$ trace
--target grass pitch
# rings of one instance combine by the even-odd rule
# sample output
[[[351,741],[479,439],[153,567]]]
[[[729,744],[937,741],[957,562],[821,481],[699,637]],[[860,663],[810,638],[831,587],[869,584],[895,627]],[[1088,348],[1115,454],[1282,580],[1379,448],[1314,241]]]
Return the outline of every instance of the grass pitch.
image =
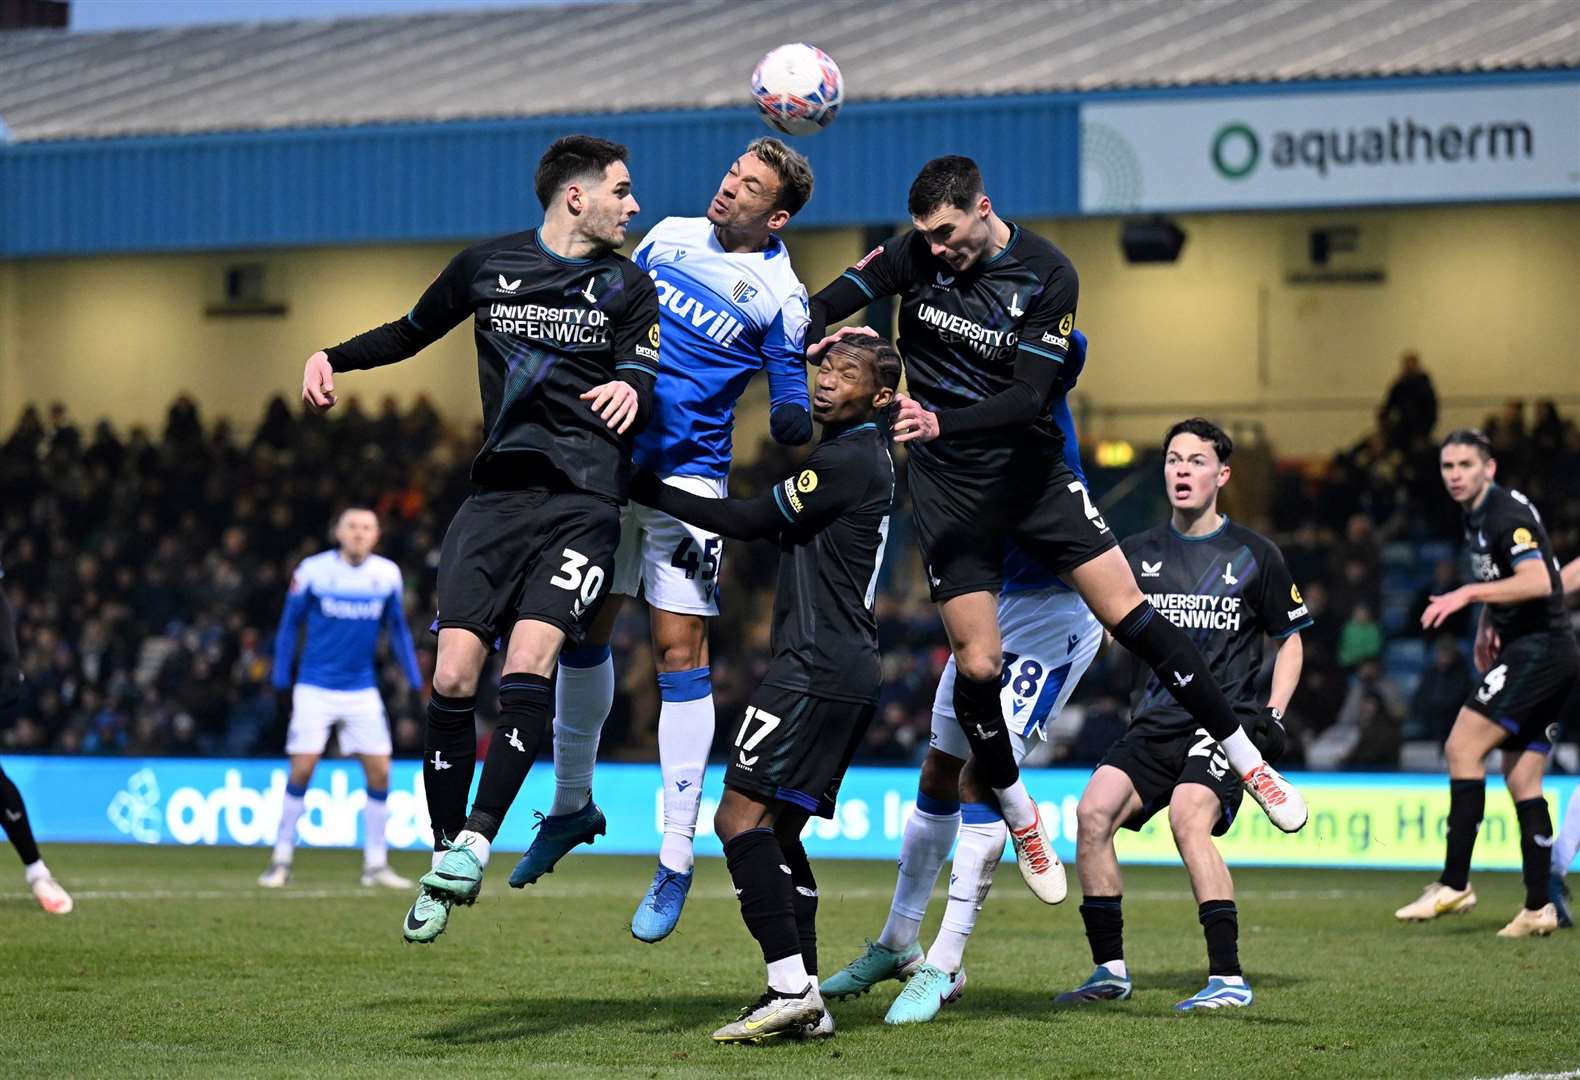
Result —
[[[652,871],[649,859],[571,856],[553,876],[521,893],[503,886],[514,855],[499,854],[477,906],[455,912],[448,932],[431,947],[403,944],[399,926],[410,896],[357,888],[359,853],[301,851],[292,886],[271,893],[253,885],[268,856],[261,850],[51,846],[49,864],[78,898],[72,916],[47,917],[15,886],[0,894],[0,1075],[222,1076],[977,1077],[1483,1077],[1568,1070],[1580,1065],[1580,1033],[1572,1017],[1580,978],[1580,933],[1509,943],[1493,935],[1520,904],[1515,876],[1481,874],[1477,912],[1421,926],[1397,926],[1392,909],[1417,894],[1426,876],[1359,872],[1239,871],[1242,959],[1257,999],[1249,1009],[1180,1016],[1170,1009],[1205,981],[1204,945],[1182,869],[1131,869],[1126,876],[1127,955],[1137,986],[1131,1002],[1056,1010],[1050,996],[1083,980],[1090,967],[1075,900],[1049,910],[1029,896],[1012,865],[1003,868],[967,955],[965,996],[930,1025],[890,1029],[880,1022],[898,983],[834,1007],[839,1035],[829,1043],[715,1047],[707,1035],[760,993],[763,972],[719,861],[705,860],[678,932],[656,947],[633,941],[626,922]],[[825,862],[819,867],[823,972],[843,965],[882,924],[895,872],[890,863]],[[415,878],[424,860],[397,854],[395,867]],[[937,895],[923,937],[927,943],[944,904]]]

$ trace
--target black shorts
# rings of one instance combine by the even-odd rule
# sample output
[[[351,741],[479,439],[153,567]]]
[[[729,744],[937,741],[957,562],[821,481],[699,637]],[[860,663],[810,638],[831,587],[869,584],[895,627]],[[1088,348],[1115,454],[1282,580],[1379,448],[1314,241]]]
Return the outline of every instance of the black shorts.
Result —
[[[611,499],[578,491],[529,489],[475,493],[463,503],[449,526],[442,546],[437,583],[438,610],[434,630],[452,627],[470,630],[492,648],[507,641],[516,621],[535,619],[562,628],[571,643],[579,641],[607,595],[620,533],[619,508]]]
[[[1118,544],[1110,528],[1091,500],[1089,493],[1061,459],[1046,465],[1046,470],[1022,467],[990,482],[945,473],[913,456],[909,469],[912,516],[934,603],[967,593],[984,591],[996,594],[1001,590],[1006,542],[1011,540],[1050,573],[1060,574],[1080,566]]]
[[[1232,824],[1243,797],[1242,786],[1218,744],[1202,729],[1177,733],[1149,733],[1144,729],[1132,728],[1113,745],[1100,763],[1119,769],[1129,777],[1142,802],[1140,810],[1123,824],[1124,829],[1140,830],[1151,817],[1168,806],[1175,788],[1184,783],[1200,784],[1213,790],[1220,798],[1222,813],[1211,834],[1222,836]]]
[[[776,687],[761,686],[754,695],[735,734],[724,786],[765,799],[793,804],[824,818],[832,818],[840,783],[875,714],[875,705],[832,700]]]
[[[1580,648],[1570,633],[1528,634],[1505,645],[1478,688],[1470,694],[1464,707],[1503,727],[1509,734],[1499,748],[1512,751],[1530,750],[1542,753],[1551,752],[1563,706],[1580,673]]]

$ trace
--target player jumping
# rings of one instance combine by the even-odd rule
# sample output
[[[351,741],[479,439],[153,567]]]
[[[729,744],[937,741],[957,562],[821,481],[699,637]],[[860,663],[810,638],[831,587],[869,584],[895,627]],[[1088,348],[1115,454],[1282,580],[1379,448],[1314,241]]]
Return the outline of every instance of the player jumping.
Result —
[[[1012,541],[1031,558],[1072,585],[1117,640],[1148,663],[1201,725],[1222,745],[1236,773],[1280,830],[1295,831],[1305,825],[1306,807],[1298,791],[1264,761],[1188,635],[1158,614],[1141,593],[1106,522],[1062,457],[1062,437],[1049,415],[1074,328],[1078,289],[1075,268],[1054,245],[997,217],[972,160],[952,155],[927,162],[910,187],[908,205],[914,229],[885,242],[812,298],[808,340],[819,340],[829,322],[845,318],[881,296],[901,296],[899,324],[911,398],[900,396],[894,440],[911,444],[910,485],[918,542],[957,665],[953,704],[982,778],[998,797],[1026,883],[1047,903],[1064,897],[1064,875],[1036,809],[1020,780],[999,698],[1003,645],[995,611],[1006,544]]]
[[[1542,792],[1542,777],[1555,735],[1555,719],[1580,671],[1580,653],[1564,613],[1561,574],[1539,514],[1524,495],[1494,483],[1496,465],[1487,436],[1475,428],[1452,431],[1441,444],[1440,465],[1445,487],[1464,512],[1466,541],[1476,582],[1432,599],[1420,618],[1423,629],[1432,629],[1471,603],[1483,604],[1475,645],[1476,663],[1485,676],[1458,714],[1444,747],[1451,781],[1444,871],[1418,899],[1395,912],[1402,921],[1425,921],[1444,914],[1469,912],[1478,899],[1467,878],[1485,803],[1485,756],[1501,747],[1505,781],[1515,807],[1520,832],[1525,905],[1497,935],[1506,938],[1548,935],[1559,926],[1558,912],[1549,895],[1553,833],[1550,812]]]
[[[814,176],[805,158],[772,137],[755,139],[727,171],[703,218],[664,218],[645,236],[632,257],[658,286],[665,362],[655,387],[652,420],[634,443],[634,463],[674,487],[704,497],[725,498],[735,404],[755,373],[766,368],[770,385],[770,431],[781,444],[800,445],[811,437],[803,340],[808,300],[778,234],[811,197]],[[585,644],[562,654],[554,732],[556,795],[536,839],[509,879],[516,888],[535,881],[578,843],[591,842],[606,826],[590,794],[599,735],[613,702],[615,678],[608,645],[622,596],[646,595],[661,702],[657,733],[663,786],[663,836],[654,876],[629,925],[637,939],[656,943],[674,930],[693,879],[693,844],[705,766],[713,741],[715,720],[705,619],[718,613],[717,589],[724,548],[722,535],[634,501],[624,511],[610,599],[588,632]]]
[[[646,477],[638,495],[651,506],[742,541],[777,536],[781,552],[773,618],[773,659],[733,738],[724,794],[713,818],[746,925],[760,946],[767,966],[768,989],[739,1018],[712,1034],[718,1042],[759,1042],[771,1038],[833,1035],[833,1022],[818,991],[816,941],[817,885],[799,836],[810,814],[832,818],[840,782],[873,717],[881,680],[874,601],[894,493],[894,473],[885,433],[874,419],[892,400],[900,370],[900,356],[882,339],[862,337],[838,343],[824,351],[816,376],[812,415],[824,428],[819,445],[794,474],[756,498],[713,500]]]
[[[1137,830],[1166,807],[1170,828],[1191,882],[1208,950],[1209,978],[1204,989],[1175,1006],[1180,1011],[1250,1005],[1253,994],[1239,967],[1237,914],[1231,877],[1212,838],[1227,831],[1241,802],[1242,790],[1219,744],[1180,703],[1173,686],[1151,676],[1134,706],[1131,727],[1111,748],[1092,775],[1078,805],[1077,868],[1083,891],[1081,912],[1096,969],[1083,985],[1056,998],[1063,1003],[1128,999],[1133,988],[1123,955],[1122,881],[1113,841],[1119,827]],[[1164,482],[1172,510],[1170,521],[1124,540],[1121,549],[1161,614],[1189,631],[1209,662],[1209,677],[1223,686],[1245,728],[1255,728],[1269,758],[1276,760],[1283,747],[1282,715],[1298,683],[1303,657],[1300,632],[1313,622],[1279,550],[1272,542],[1218,512],[1218,493],[1230,476],[1231,439],[1218,426],[1195,417],[1175,424],[1165,438]],[[1255,687],[1263,658],[1264,636],[1277,642],[1267,701],[1258,698]]]
[[[333,728],[337,727],[340,752],[360,757],[366,778],[363,887],[410,888],[412,883],[388,867],[386,833],[392,744],[374,665],[380,629],[387,630],[391,648],[413,692],[421,687],[421,676],[405,615],[401,571],[394,562],[372,553],[380,537],[379,519],[371,509],[349,507],[337,517],[334,533],[339,547],[305,559],[294,572],[275,642],[272,682],[277,692],[292,691],[286,751],[290,758],[290,772],[271,863],[258,880],[260,887],[279,888],[290,880],[297,825],[303,813],[308,785]],[[302,626],[307,629],[293,688],[291,674]]]
[[[332,371],[371,368],[408,358],[469,317],[474,323],[486,438],[470,472],[475,491],[460,507],[444,539],[438,572],[438,648],[425,743],[424,779],[435,840],[435,863],[403,925],[406,940],[428,943],[444,931],[452,905],[475,902],[493,840],[535,757],[554,710],[551,681],[562,643],[578,640],[603,602],[619,536],[619,513],[630,474],[630,436],[647,421],[659,356],[658,298],[649,278],[616,251],[636,211],[623,145],[575,134],[552,143],[538,163],[533,188],[545,211],[542,227],[473,245],[457,255],[406,316],[308,359],[303,398],[319,411],[334,403]],[[499,639],[507,642],[499,691],[500,713],[469,816],[466,806],[476,760],[475,693],[489,651]]]
[[[884,1018],[892,1024],[927,1022],[945,1005],[958,1000],[966,983],[962,956],[1006,845],[1007,827],[992,795],[968,763],[972,753],[952,708],[956,668],[951,656],[939,683],[933,703],[931,745],[922,766],[915,809],[907,820],[901,846],[898,878],[889,915],[881,934],[856,959],[821,984],[824,997],[857,997],[885,978],[908,980]],[[1077,594],[1011,546],[1006,558],[1003,589],[996,614],[1004,635],[1004,663],[1000,694],[1017,763],[1023,759],[1033,738],[1044,738],[1047,719],[1058,716],[1099,649],[1103,630]],[[958,835],[958,847],[949,875],[948,903],[934,943],[924,954],[918,939],[930,894]],[[1057,396],[1052,413],[1065,439],[1063,459],[1077,478],[1084,482],[1077,437],[1066,396]],[[1073,388],[1086,359],[1085,336],[1074,330],[1072,348],[1060,375],[1066,392]]]
[[[63,915],[73,911],[73,899],[55,880],[41,856],[33,834],[30,819],[19,789],[0,766],[0,824],[23,863],[26,882],[43,910],[49,913]],[[8,718],[22,700],[23,677],[20,666],[20,651],[15,628],[15,614],[4,592],[0,589],[0,718]]]

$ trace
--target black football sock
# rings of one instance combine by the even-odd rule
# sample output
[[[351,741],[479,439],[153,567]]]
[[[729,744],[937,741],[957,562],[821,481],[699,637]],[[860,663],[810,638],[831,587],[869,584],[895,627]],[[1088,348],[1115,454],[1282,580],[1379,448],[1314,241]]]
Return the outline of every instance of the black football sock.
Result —
[[[477,742],[475,724],[475,696],[449,697],[433,691],[428,702],[424,749],[423,777],[429,814],[433,829],[435,850],[444,850],[443,840],[454,840],[464,826],[467,800],[475,771]]]
[[[1229,900],[1209,900],[1199,904],[1199,917],[1206,941],[1209,961],[1209,975],[1213,977],[1230,976],[1242,976],[1242,970],[1239,964],[1237,946],[1237,909],[1235,903]]]
[[[1122,896],[1096,896],[1086,895],[1083,899],[1080,909],[1090,947],[1094,965],[1101,965],[1114,960],[1123,960],[1123,929]]]
[[[25,866],[29,866],[40,861],[40,855],[20,791],[9,777],[0,768],[0,823]]]
[[[1525,909],[1533,911],[1539,910],[1549,902],[1549,891],[1553,829],[1549,809],[1544,797],[1517,802],[1515,806],[1520,832],[1523,878],[1526,890]]]
[[[1188,634],[1155,610],[1148,601],[1144,601],[1122,619],[1114,631],[1115,639],[1150,666],[1162,685],[1214,739],[1221,742],[1243,726],[1212,674],[1205,659]]]
[[[1444,870],[1438,881],[1456,890],[1467,888],[1470,865],[1478,830],[1484,814],[1485,794],[1485,779],[1450,779],[1450,805],[1447,821],[1447,837]]]
[[[531,673],[508,673],[501,676],[499,687],[500,715],[484,761],[478,792],[465,827],[491,841],[495,838],[532,765],[551,722],[555,703],[553,687],[549,678]]]
[[[788,842],[781,838],[780,844],[785,863],[790,869],[792,890],[791,899],[804,967],[809,975],[815,978],[818,973],[816,919],[818,904],[817,884],[804,847],[798,838]]]
[[[954,688],[953,700],[957,721],[971,746],[977,772],[992,788],[1000,790],[1012,787],[1019,778],[1019,770],[1002,713],[998,678],[988,681],[973,681],[957,671]]]
[[[728,869],[738,896],[742,917],[747,929],[760,946],[765,962],[770,964],[800,953],[800,942],[792,898],[794,894],[790,875],[785,872],[783,856],[776,833],[770,828],[754,828],[738,834],[723,844]]]

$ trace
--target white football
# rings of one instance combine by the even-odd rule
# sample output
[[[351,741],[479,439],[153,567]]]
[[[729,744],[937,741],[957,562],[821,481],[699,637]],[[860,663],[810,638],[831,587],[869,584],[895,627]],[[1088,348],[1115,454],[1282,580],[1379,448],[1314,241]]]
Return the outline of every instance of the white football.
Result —
[[[843,101],[843,79],[839,67],[831,57],[819,49],[804,43],[780,45],[763,57],[753,71],[751,83],[753,97],[764,121],[778,131],[791,135],[812,135],[832,123]]]

